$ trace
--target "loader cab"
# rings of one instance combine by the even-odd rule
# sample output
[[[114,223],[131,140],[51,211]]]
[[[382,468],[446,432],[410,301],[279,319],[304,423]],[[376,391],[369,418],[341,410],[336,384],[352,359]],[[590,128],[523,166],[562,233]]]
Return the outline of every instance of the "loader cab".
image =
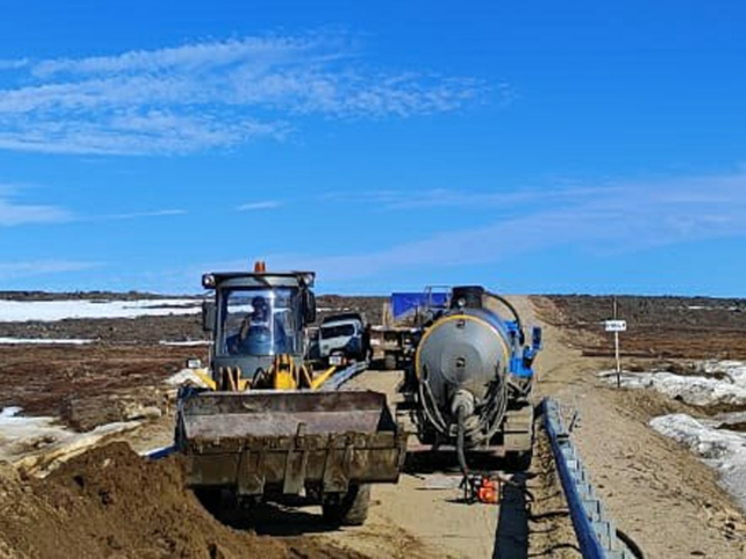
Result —
[[[299,354],[302,342],[297,325],[301,322],[300,307],[294,299],[298,297],[298,293],[289,288],[267,289],[254,289],[234,288],[224,290],[222,296],[220,329],[223,333],[216,348],[216,355],[229,355],[272,356],[282,354]]]
[[[312,290],[315,275],[311,272],[270,273],[263,271],[256,272],[214,273],[203,275],[203,286],[214,291],[214,300],[203,314],[204,328],[213,334],[212,364],[213,376],[222,367],[240,368],[240,378],[252,378],[259,369],[267,370],[277,355],[288,355],[301,362],[305,351],[304,327],[315,320],[315,300]]]

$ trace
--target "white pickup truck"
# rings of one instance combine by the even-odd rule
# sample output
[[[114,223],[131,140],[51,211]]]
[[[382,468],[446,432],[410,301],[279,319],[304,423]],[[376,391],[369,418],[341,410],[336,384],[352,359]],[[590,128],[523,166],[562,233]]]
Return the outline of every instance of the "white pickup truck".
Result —
[[[319,357],[330,365],[344,365],[351,362],[366,360],[369,343],[365,320],[361,314],[356,312],[349,312],[326,317],[322,322],[319,331]]]

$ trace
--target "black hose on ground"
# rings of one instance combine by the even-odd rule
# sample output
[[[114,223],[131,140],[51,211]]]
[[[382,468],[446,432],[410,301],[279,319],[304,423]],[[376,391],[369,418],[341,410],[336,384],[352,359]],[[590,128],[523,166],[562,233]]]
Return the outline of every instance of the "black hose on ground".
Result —
[[[457,455],[460,468],[465,479],[468,478],[469,471],[465,455],[465,419],[466,411],[464,406],[459,406],[457,410]]]
[[[644,555],[643,552],[636,542],[628,535],[617,528],[616,532],[617,536],[626,546],[632,554],[637,559],[644,559]]]
[[[472,504],[475,500],[475,488],[469,474],[469,470],[465,454],[465,423],[466,411],[465,406],[461,405],[456,409],[457,421],[457,431],[456,448],[459,465],[462,475],[462,480],[460,486],[463,490],[464,494],[464,501]]]

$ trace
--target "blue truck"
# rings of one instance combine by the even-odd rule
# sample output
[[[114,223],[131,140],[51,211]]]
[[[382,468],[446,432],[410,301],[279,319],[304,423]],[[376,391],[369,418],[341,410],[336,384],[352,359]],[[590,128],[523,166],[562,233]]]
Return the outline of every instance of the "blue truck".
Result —
[[[370,327],[370,342],[372,361],[380,365],[387,370],[404,369],[410,364],[423,329],[430,324],[448,308],[450,291],[440,287],[429,287],[421,292],[394,292],[384,304],[381,325]]]

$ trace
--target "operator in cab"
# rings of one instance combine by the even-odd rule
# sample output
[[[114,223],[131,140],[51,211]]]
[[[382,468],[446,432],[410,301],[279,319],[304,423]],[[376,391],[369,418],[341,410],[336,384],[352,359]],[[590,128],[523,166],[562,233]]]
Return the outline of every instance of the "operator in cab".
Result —
[[[227,340],[229,353],[236,355],[275,355],[287,352],[285,331],[280,321],[273,316],[273,309],[265,297],[258,295],[251,300],[252,311],[243,321],[237,334],[230,336]]]

